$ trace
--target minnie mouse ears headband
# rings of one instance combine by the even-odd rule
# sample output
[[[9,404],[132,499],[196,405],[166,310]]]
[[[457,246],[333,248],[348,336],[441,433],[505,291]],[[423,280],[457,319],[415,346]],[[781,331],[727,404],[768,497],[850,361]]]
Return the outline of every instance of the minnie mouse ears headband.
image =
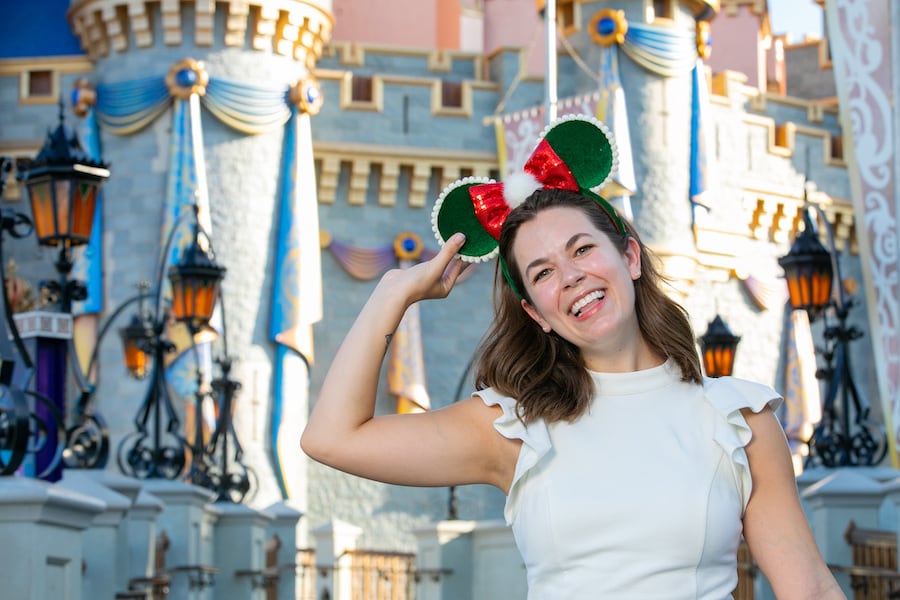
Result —
[[[532,193],[540,188],[559,188],[579,192],[595,200],[609,216],[620,233],[625,234],[625,228],[613,207],[592,190],[599,189],[608,182],[617,165],[617,151],[612,136],[604,124],[593,118],[582,116],[566,116],[548,126],[541,135],[522,172],[511,174],[503,184],[487,178],[469,177],[456,181],[443,190],[436,202],[431,217],[433,230],[440,246],[456,232],[463,232],[467,238],[459,253],[460,257],[467,262],[480,262],[489,260],[497,256],[500,232],[508,214]]]

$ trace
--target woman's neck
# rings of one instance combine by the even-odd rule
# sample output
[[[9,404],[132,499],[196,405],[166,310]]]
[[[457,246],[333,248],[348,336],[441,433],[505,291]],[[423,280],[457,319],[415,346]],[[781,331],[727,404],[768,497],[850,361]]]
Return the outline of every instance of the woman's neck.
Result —
[[[593,351],[589,349],[582,349],[582,355],[586,368],[592,371],[613,373],[620,372],[630,372],[644,370],[659,366],[665,362],[666,357],[658,354],[646,342],[642,336],[638,336],[634,344],[614,351]]]

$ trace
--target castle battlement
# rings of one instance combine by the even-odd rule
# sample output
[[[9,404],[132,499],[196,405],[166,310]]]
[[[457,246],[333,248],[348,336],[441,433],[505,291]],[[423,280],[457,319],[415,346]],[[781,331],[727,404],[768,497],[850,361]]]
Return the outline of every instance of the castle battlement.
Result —
[[[114,0],[82,0],[69,10],[68,19],[85,52],[93,59],[107,56],[112,52],[126,52],[130,47],[151,48],[160,41],[167,46],[180,46],[186,38],[199,47],[212,47],[218,42],[227,47],[246,48],[288,56],[312,69],[330,37],[334,24],[333,16],[326,8],[313,1],[285,0],[165,0],[161,2]]]
[[[335,59],[340,66],[359,68],[378,67],[382,64],[384,56],[395,62],[402,62],[404,73],[423,75],[430,73],[443,74],[465,74],[471,79],[479,80],[483,78],[483,55],[478,53],[437,49],[423,49],[387,46],[374,44],[361,44],[353,42],[333,42],[324,49],[323,59]]]

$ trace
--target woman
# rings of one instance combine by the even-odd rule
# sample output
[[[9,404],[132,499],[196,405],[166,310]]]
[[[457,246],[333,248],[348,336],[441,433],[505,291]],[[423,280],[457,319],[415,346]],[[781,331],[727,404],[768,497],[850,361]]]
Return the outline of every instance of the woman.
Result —
[[[433,225],[442,249],[435,258],[410,269],[389,271],[375,288],[333,361],[301,441],[304,451],[315,460],[360,476],[401,485],[442,486],[487,482],[507,493],[505,516],[525,561],[531,599],[630,598],[728,598],[736,584],[736,552],[742,533],[779,599],[845,598],[821,558],[800,506],[786,442],[773,410],[781,400],[772,388],[731,378],[704,381],[687,313],[664,294],[654,260],[631,226],[620,220],[611,206],[593,192],[615,168],[615,149],[605,127],[591,119],[566,119],[547,129],[525,169],[527,174],[501,184],[468,178],[446,189],[434,208]],[[419,414],[373,417],[379,372],[387,344],[406,309],[416,301],[446,297],[468,263],[500,255],[495,280],[495,322],[480,348],[474,396],[442,409]]]

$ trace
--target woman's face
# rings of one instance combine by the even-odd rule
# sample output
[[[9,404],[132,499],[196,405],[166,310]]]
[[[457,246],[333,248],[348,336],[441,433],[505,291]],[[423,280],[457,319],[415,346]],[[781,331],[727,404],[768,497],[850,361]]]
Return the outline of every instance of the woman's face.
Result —
[[[633,348],[640,336],[635,310],[634,280],[640,277],[641,271],[639,245],[633,238],[629,238],[625,253],[620,253],[605,233],[601,232],[580,209],[569,207],[556,207],[541,211],[536,217],[520,226],[512,247],[515,261],[520,270],[526,291],[532,302],[522,301],[523,309],[547,332],[554,331],[581,350],[586,359],[593,355],[603,356]]]

